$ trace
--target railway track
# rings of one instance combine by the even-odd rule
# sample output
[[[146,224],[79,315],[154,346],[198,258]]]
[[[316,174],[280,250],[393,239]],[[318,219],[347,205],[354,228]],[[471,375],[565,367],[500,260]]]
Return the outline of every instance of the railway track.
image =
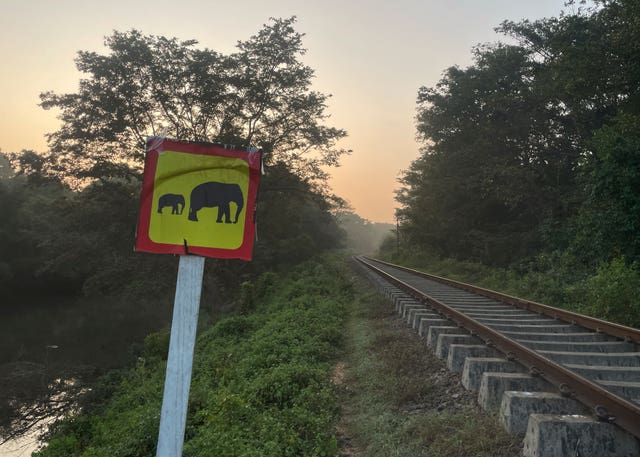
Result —
[[[524,456],[640,456],[640,330],[611,323],[364,257],[355,257],[372,281],[395,303],[396,309],[408,323],[421,334],[437,356],[447,361],[449,369],[462,373],[462,382],[468,390],[478,390],[478,402],[485,410],[498,412],[501,424],[511,433],[524,433]]]

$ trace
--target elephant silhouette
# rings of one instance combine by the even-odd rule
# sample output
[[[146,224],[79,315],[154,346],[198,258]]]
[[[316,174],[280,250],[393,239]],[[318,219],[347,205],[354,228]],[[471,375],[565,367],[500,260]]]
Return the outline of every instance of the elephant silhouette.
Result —
[[[170,206],[172,209],[171,214],[182,214],[185,206],[185,200],[183,195],[179,194],[173,194],[169,193],[161,196],[159,199],[157,213],[162,214],[163,208]]]
[[[197,212],[201,209],[207,207],[218,207],[216,223],[222,223],[222,217],[225,216],[225,223],[232,223],[230,212],[230,202],[236,203],[237,209],[233,223],[237,223],[240,214],[244,206],[244,200],[241,188],[238,184],[232,184],[216,182],[206,182],[197,186],[192,190],[190,198],[190,206],[188,219],[192,221],[198,221]]]

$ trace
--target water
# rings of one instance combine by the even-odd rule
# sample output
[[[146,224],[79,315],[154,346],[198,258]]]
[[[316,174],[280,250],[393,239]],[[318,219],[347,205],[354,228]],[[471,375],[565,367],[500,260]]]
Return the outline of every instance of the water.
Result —
[[[71,376],[80,376],[84,382],[90,382],[105,371],[126,365],[135,358],[145,336],[168,325],[170,321],[171,308],[169,302],[131,305],[125,302],[101,298],[89,300],[82,298],[58,298],[3,304],[0,308],[0,384],[0,407],[2,402],[2,390],[15,390],[27,402],[30,395],[37,395],[42,389],[44,379],[58,378],[67,379]],[[0,446],[0,457],[18,457],[29,456],[38,446],[37,437],[41,432],[36,430],[17,440],[13,440]]]
[[[11,440],[4,444],[0,445],[0,457],[30,457],[32,453],[38,449],[40,445],[38,439],[41,432],[39,428],[17,439]]]
[[[131,345],[142,341],[145,335],[162,327],[170,321],[170,307],[166,304],[128,306],[122,303],[114,303],[110,300],[77,298],[63,299],[59,298],[45,303],[26,303],[3,306],[0,310],[0,364],[11,362],[26,361],[43,364],[47,363],[51,367],[65,365],[87,365],[102,370],[121,366],[131,358]]]

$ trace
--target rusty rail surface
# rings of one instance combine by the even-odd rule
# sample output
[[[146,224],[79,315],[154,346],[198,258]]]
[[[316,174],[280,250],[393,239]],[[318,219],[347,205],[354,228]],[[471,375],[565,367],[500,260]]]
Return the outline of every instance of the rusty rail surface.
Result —
[[[355,259],[419,301],[427,303],[457,324],[467,329],[504,354],[508,359],[516,360],[528,369],[532,375],[541,377],[557,387],[562,395],[569,395],[593,409],[598,419],[617,424],[640,439],[640,406],[611,393],[602,387],[554,362],[498,332],[482,324],[436,299],[431,297],[375,266],[370,262],[376,262],[454,287],[497,300],[517,307],[536,312],[630,341],[640,342],[640,330],[611,323],[570,312],[470,285],[432,275],[389,263],[365,257],[356,257]]]

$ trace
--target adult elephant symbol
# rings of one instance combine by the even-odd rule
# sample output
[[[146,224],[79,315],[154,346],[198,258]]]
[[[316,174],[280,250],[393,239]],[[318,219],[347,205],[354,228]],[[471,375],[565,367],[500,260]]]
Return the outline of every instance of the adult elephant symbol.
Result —
[[[190,198],[190,206],[188,219],[192,221],[198,221],[197,212],[203,208],[218,207],[216,222],[221,224],[224,215],[224,223],[237,223],[240,214],[244,206],[244,199],[241,188],[238,184],[232,184],[216,182],[207,182],[197,186],[192,190]],[[231,219],[231,212],[230,203],[234,203],[237,207],[233,222]]]

